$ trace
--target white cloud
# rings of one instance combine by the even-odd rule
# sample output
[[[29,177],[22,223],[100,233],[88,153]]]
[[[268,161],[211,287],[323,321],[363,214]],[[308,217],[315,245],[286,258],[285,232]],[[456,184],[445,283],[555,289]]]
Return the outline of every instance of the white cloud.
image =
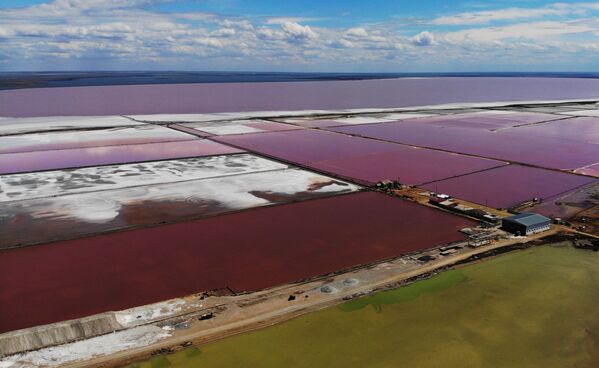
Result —
[[[250,21],[246,20],[239,20],[223,19],[220,23],[223,27],[227,28],[231,28],[244,30],[249,31],[254,29],[254,27]]]
[[[330,46],[334,48],[355,48],[356,46],[354,43],[348,40],[344,39],[339,39],[341,40],[337,40],[330,43]]]
[[[211,33],[215,36],[218,37],[231,37],[235,35],[236,33],[235,29],[231,28],[221,28],[217,30]]]
[[[270,25],[281,25],[287,23],[303,23],[308,22],[321,21],[325,19],[326,18],[317,18],[297,17],[271,17],[266,19],[265,24]]]
[[[258,30],[257,35],[260,38],[266,40],[281,40],[285,38],[285,36],[282,31],[266,27],[263,27]]]
[[[477,28],[447,33],[443,36],[447,40],[454,43],[469,42],[492,42],[518,39],[523,40],[536,40],[551,39],[552,37],[597,31],[597,28],[583,24],[572,23],[568,22],[537,22],[533,23],[523,23],[497,27]]]
[[[297,23],[291,22],[286,22],[281,24],[281,28],[290,41],[295,41],[302,42],[308,40],[316,39],[319,36],[308,26],[303,26]]]
[[[137,8],[141,6],[163,2],[167,2],[171,0],[55,0],[50,2],[23,8],[0,10],[0,16],[7,15],[20,16],[35,16],[48,18],[74,16],[86,13],[90,13],[94,12]]]
[[[197,44],[206,46],[215,47],[223,47],[223,43],[219,40],[214,38],[205,37],[201,37],[194,40]]]
[[[599,10],[599,4],[595,3],[584,3],[556,3],[538,8],[529,8],[513,7],[488,11],[468,12],[435,18],[429,23],[435,25],[468,25],[485,24],[498,21],[517,21],[525,19],[536,19],[554,16],[579,15],[585,15],[589,11],[594,11]]]
[[[433,20],[430,24],[441,25],[456,25],[479,24],[489,23],[493,21],[510,20],[516,20],[526,18],[538,18],[550,15],[561,15],[569,13],[569,9],[553,8],[530,9],[520,8],[509,8],[492,11],[487,11],[463,13],[457,15],[440,17]]]
[[[354,27],[356,28],[351,28],[346,31],[345,34],[348,36],[353,37],[357,37],[359,38],[368,36],[368,33],[366,29],[364,28],[358,27]]]
[[[415,35],[412,39],[412,44],[416,46],[430,46],[435,44],[435,39],[433,34],[427,31],[425,31]]]
[[[3,27],[0,26],[0,38],[6,38],[13,37],[15,34],[14,29]]]

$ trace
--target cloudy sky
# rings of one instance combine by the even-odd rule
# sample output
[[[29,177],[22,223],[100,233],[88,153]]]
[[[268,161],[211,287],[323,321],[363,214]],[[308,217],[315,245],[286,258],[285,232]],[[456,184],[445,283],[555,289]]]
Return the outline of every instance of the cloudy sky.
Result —
[[[225,70],[379,72],[508,71],[599,71],[599,2],[500,1],[458,0],[335,0],[95,0],[0,0],[0,70]]]

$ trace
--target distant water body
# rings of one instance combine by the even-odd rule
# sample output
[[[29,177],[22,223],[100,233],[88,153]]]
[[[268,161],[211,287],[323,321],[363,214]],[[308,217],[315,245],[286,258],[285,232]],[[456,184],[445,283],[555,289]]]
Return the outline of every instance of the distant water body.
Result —
[[[8,72],[0,73],[0,90],[30,88],[125,85],[156,84],[220,83],[272,82],[325,81],[412,78],[459,77],[538,77],[561,78],[599,78],[599,73],[531,73],[512,73],[506,72],[484,73],[300,73],[278,72],[177,72],[173,71],[157,72],[134,71],[120,72]]]
[[[91,86],[17,89],[0,91],[0,116],[18,117],[41,116],[104,115],[233,112],[376,108],[396,108],[449,103],[581,99],[599,100],[599,80],[590,75],[566,78],[558,75],[530,76],[517,75],[507,76],[439,76],[391,78],[386,74],[386,79],[344,80],[338,75],[336,80],[317,80],[266,82],[194,83]]]

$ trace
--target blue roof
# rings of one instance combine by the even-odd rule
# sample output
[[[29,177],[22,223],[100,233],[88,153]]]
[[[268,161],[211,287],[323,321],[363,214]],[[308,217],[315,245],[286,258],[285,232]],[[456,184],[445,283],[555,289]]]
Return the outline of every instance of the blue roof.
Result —
[[[522,213],[517,215],[516,215],[505,218],[504,220],[518,223],[525,226],[530,226],[548,222],[552,221],[550,219],[544,216],[538,214],[532,213]]]

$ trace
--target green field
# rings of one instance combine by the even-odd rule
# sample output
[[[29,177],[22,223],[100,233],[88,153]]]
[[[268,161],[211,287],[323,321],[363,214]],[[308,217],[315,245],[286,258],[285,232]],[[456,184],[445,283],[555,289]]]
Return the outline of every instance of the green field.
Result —
[[[233,337],[132,366],[137,367],[367,367],[544,367],[599,367],[599,253],[563,247],[558,248],[545,246],[517,252],[443,273],[431,279],[392,291],[383,292],[310,314],[270,328]]]

